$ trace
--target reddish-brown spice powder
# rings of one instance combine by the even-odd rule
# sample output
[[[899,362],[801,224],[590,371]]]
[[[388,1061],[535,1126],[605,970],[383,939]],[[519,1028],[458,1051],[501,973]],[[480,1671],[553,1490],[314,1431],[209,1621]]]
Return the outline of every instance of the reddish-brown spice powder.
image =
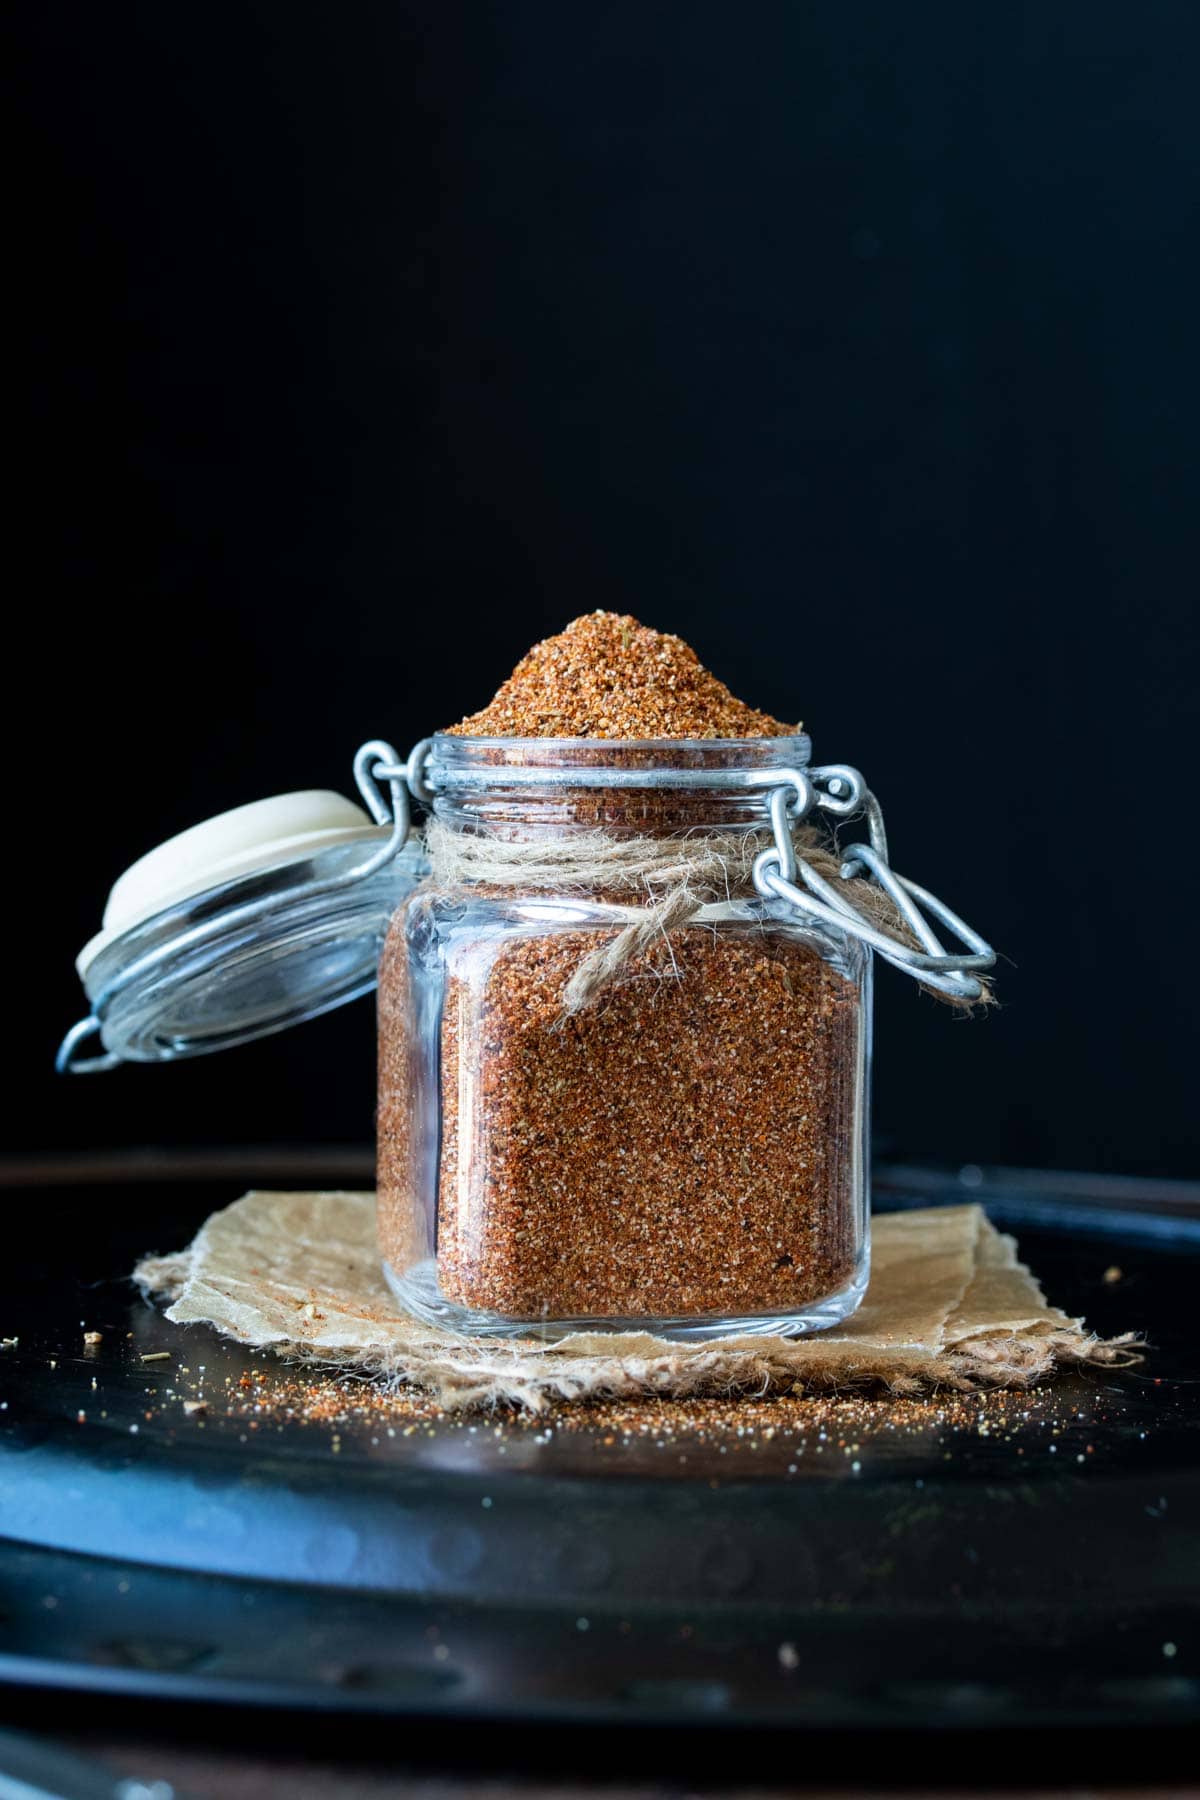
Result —
[[[463,1305],[519,1316],[662,1316],[783,1312],[843,1288],[854,1270],[851,1181],[858,1000],[854,988],[804,943],[778,935],[687,927],[584,1013],[562,1019],[562,989],[597,936],[574,931],[508,942],[482,981],[451,978],[443,1021],[443,1065],[454,1072],[473,1064],[467,1081],[444,1081],[438,1259],[441,1291]],[[462,1098],[473,1110],[473,1143],[462,1143]],[[459,1180],[464,1155],[474,1161],[465,1181]]]
[[[450,729],[452,734],[477,737],[544,737],[640,740],[653,739],[703,739],[792,736],[799,730],[737,700],[681,638],[645,627],[631,616],[599,611],[574,619],[562,632],[532,647],[487,706]]]

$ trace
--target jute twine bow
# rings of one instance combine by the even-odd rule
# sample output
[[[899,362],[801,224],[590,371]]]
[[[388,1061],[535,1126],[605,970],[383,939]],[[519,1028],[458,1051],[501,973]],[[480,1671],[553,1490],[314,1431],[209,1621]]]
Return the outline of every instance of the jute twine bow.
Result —
[[[452,886],[463,884],[598,896],[637,895],[640,903],[613,908],[627,923],[582,960],[564,990],[563,1015],[573,1017],[593,1002],[624,969],[672,931],[690,921],[706,905],[753,895],[753,861],[772,840],[770,831],[690,834],[672,837],[622,837],[599,831],[582,831],[557,838],[517,839],[460,831],[431,818],[424,834],[434,884]],[[873,926],[910,948],[923,948],[886,892],[862,877],[842,879],[842,857],[809,826],[794,831],[796,854],[841,891]],[[927,989],[952,1005],[969,1008],[973,1002]]]

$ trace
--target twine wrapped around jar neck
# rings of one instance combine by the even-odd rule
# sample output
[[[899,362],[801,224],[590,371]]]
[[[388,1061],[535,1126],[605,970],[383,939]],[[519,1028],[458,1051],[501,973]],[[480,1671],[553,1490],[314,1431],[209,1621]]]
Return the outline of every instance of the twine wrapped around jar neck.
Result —
[[[432,817],[425,827],[425,844],[435,885],[578,892],[611,899],[626,924],[580,962],[564,992],[564,1014],[571,1017],[586,1008],[630,964],[671,931],[688,923],[704,906],[754,895],[753,869],[756,856],[773,841],[770,829],[651,837],[582,830],[559,835],[516,838],[455,829]],[[907,947],[921,947],[889,895],[871,881],[841,877],[842,858],[814,827],[802,826],[792,834],[797,852],[822,877],[845,892],[878,929]],[[961,1007],[973,1004],[930,988],[936,997]]]

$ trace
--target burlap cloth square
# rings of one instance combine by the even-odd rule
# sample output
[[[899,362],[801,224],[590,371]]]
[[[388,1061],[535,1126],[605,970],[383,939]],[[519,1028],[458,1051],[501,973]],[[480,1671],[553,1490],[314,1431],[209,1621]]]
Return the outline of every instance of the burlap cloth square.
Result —
[[[686,1397],[878,1387],[907,1395],[936,1387],[1027,1386],[1062,1365],[1136,1361],[1132,1335],[1102,1342],[1046,1299],[1010,1237],[997,1232],[977,1205],[884,1214],[873,1221],[872,1281],[859,1312],[838,1329],[805,1340],[743,1335],[705,1343],[675,1343],[646,1334],[574,1333],[555,1342],[464,1338],[417,1321],[399,1310],[382,1277],[374,1227],[374,1196],[368,1193],[255,1191],[210,1217],[185,1252],[142,1260],[133,1276],[146,1292],[167,1302],[166,1317],[179,1324],[204,1323],[248,1346],[420,1387],[449,1407],[509,1403],[537,1411],[549,1403],[643,1395]]]

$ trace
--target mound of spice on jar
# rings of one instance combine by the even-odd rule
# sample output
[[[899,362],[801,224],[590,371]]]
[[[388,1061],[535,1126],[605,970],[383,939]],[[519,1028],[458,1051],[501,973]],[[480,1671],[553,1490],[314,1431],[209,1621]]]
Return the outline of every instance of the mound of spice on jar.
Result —
[[[528,652],[488,706],[435,738],[429,768],[436,800],[427,840],[434,875],[393,920],[380,967],[379,1222],[386,1270],[399,1299],[420,1316],[469,1332],[553,1333],[574,1325],[642,1327],[668,1336],[822,1329],[853,1312],[866,1283],[865,1149],[870,957],[856,940],[758,895],[751,879],[754,858],[772,839],[763,795],[773,776],[808,759],[801,731],[739,702],[682,641],[611,613],[593,613]]]
[[[704,668],[694,650],[679,637],[647,628],[631,617],[600,611],[575,619],[562,633],[538,643],[524,656],[487,707],[448,729],[455,736],[518,738],[543,737],[633,740],[694,740],[797,736],[801,725],[787,725],[737,700],[720,680]]]

